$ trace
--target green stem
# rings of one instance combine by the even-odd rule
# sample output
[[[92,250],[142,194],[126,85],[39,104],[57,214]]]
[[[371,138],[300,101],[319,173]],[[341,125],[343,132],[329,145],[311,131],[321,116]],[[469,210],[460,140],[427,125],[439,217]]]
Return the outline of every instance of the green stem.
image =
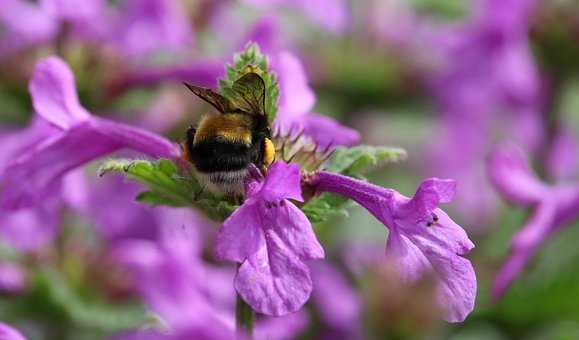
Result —
[[[254,320],[255,314],[251,307],[243,300],[239,294],[237,294],[236,307],[236,326],[238,331],[243,332],[248,335],[251,340],[253,337],[253,332]]]

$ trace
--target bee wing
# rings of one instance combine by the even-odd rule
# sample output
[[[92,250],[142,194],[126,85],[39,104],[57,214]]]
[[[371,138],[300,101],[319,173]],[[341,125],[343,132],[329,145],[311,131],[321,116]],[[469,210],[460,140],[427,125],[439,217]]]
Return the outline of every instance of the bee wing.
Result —
[[[196,86],[189,84],[185,83],[183,84],[196,95],[216,108],[219,112],[223,113],[232,112],[238,111],[236,107],[226,98],[215,92],[210,89]]]
[[[231,101],[235,107],[249,114],[254,114],[265,115],[265,84],[263,79],[256,73],[247,73],[235,82],[232,87]]]

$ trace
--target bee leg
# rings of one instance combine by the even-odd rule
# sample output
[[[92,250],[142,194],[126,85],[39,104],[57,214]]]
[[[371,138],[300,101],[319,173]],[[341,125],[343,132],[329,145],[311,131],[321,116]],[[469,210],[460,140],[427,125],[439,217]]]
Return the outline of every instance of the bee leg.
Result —
[[[186,132],[186,135],[185,140],[180,143],[181,147],[182,154],[182,158],[187,161],[191,162],[191,151],[193,146],[194,138],[196,133],[196,129],[192,126],[189,126],[189,127]]]
[[[243,204],[244,199],[243,194],[238,194],[234,196],[234,200],[235,204],[239,205]]]

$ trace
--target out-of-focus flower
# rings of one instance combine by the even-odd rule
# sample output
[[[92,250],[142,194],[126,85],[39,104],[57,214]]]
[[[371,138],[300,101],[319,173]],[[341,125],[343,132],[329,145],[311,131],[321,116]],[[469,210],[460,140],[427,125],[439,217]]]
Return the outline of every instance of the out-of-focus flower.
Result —
[[[0,322],[0,339],[5,340],[26,340],[26,339],[19,331],[12,327],[4,323]]]
[[[305,261],[324,257],[324,252],[316,238],[309,221],[302,211],[289,201],[290,199],[301,201],[300,173],[298,165],[276,162],[269,169],[266,179],[253,179],[246,188],[246,201],[222,225],[215,244],[215,251],[217,258],[241,263],[234,284],[237,291],[244,300],[256,311],[267,315],[278,316],[297,311],[308,299],[312,290],[312,282],[309,269]]]
[[[531,13],[535,0],[510,0],[506,1],[482,0],[475,5],[475,11],[470,21],[458,27],[441,31],[433,42],[441,53],[439,57],[441,64],[429,78],[428,82],[437,104],[440,117],[438,128],[435,132],[438,143],[430,145],[429,171],[434,170],[436,175],[454,178],[460,185],[457,194],[461,214],[474,226],[485,224],[497,206],[497,201],[485,180],[483,161],[494,139],[506,136],[517,139],[529,149],[535,148],[542,138],[540,109],[542,104],[541,81],[529,46],[528,35]]]
[[[66,34],[68,38],[90,40],[95,42],[105,37],[106,23],[107,17],[107,8],[106,1],[102,0],[88,0],[80,2],[72,0],[41,0],[40,4],[45,13],[52,19],[60,30],[57,34]],[[52,39],[58,39],[57,35]]]
[[[553,233],[579,217],[579,186],[567,184],[549,185],[542,182],[532,173],[523,155],[522,151],[512,146],[503,146],[492,153],[488,161],[488,168],[490,179],[494,186],[505,199],[515,204],[532,209],[526,224],[512,238],[510,255],[497,276],[493,289],[493,297],[499,298],[522,271],[531,258]]]
[[[464,320],[474,307],[477,286],[475,273],[470,261],[461,256],[468,253],[474,246],[462,228],[453,222],[444,211],[436,207],[440,203],[445,203],[451,200],[455,191],[455,185],[453,181],[433,178],[425,180],[420,186],[412,199],[408,198],[393,190],[379,187],[365,182],[344,176],[321,171],[313,174],[308,181],[318,192],[333,192],[352,199],[364,207],[385,225],[390,232],[386,249],[386,257],[397,269],[405,280],[416,281],[426,273],[433,273],[438,279],[438,302],[445,311],[446,321],[457,322]]]
[[[17,52],[27,47],[51,43],[58,43],[59,39],[85,40],[104,45],[110,45],[123,54],[133,57],[143,57],[162,52],[179,52],[194,46],[194,36],[186,12],[179,1],[165,0],[127,0],[113,6],[102,0],[84,0],[80,2],[68,0],[42,0],[37,4],[21,0],[5,0],[0,5],[0,23],[6,28],[4,33],[0,34],[0,55]]]
[[[579,158],[577,155],[578,145],[578,141],[571,131],[563,130],[558,133],[552,140],[545,165],[550,176],[558,181],[574,179],[578,174],[577,169],[579,169]]]
[[[73,39],[87,39],[95,41],[103,37],[106,17],[105,12],[105,2],[101,0],[72,1],[68,0],[41,0],[38,4],[22,0],[5,0],[0,3],[0,23],[6,30],[0,34],[0,56],[20,51],[25,48],[56,42],[60,38],[59,35],[64,34]]]
[[[33,251],[46,245],[52,241],[58,230],[60,221],[59,214],[59,209],[61,205],[57,198],[49,197],[42,204],[32,208],[19,209],[15,211],[4,209],[0,209],[0,241],[18,249],[24,251]]]
[[[259,45],[261,51],[267,54],[272,54],[282,50],[282,46],[287,47],[288,42],[284,40],[284,36],[281,31],[279,20],[274,16],[268,15],[261,18],[254,23],[245,37],[242,41],[243,45],[238,46],[238,50],[244,48],[247,42],[250,41]]]
[[[245,3],[268,10],[275,6],[283,6],[292,7],[303,12],[325,29],[334,33],[343,33],[347,26],[349,19],[349,15],[346,2],[342,0],[280,0],[244,0]]]
[[[156,239],[158,226],[158,209],[140,204],[134,200],[141,189],[139,186],[133,183],[126,183],[121,177],[107,177],[99,178],[98,182],[91,186],[90,203],[85,212],[94,225],[98,233],[109,245],[113,245],[117,242],[127,239],[138,239],[151,240]]]
[[[4,28],[0,32],[0,56],[2,56],[19,51],[24,48],[34,45],[45,43],[54,38],[58,31],[58,24],[37,4],[22,0],[5,0],[0,3],[0,27]]]
[[[208,291],[211,287],[211,277],[208,273],[207,267],[202,264],[200,254],[200,241],[194,227],[183,221],[183,225],[165,225],[160,231],[160,238],[158,242],[141,240],[128,240],[119,244],[112,256],[128,267],[134,275],[137,286],[142,296],[153,311],[163,318],[170,328],[170,333],[177,339],[195,335],[218,339],[229,339],[233,338],[232,322],[223,311],[219,311],[209,299]]]
[[[308,84],[304,68],[297,57],[285,50],[276,54],[272,62],[272,68],[278,75],[281,95],[279,105],[279,110],[273,125],[277,134],[282,135],[302,134],[312,139],[315,144],[323,148],[329,145],[353,145],[359,142],[360,136],[357,131],[341,125],[332,118],[311,112],[315,101],[315,96]]]
[[[223,65],[221,61],[211,60],[199,60],[187,62],[186,64],[178,64],[170,66],[150,66],[146,68],[141,67],[134,69],[126,70],[113,80],[108,89],[109,95],[117,95],[131,88],[153,86],[163,82],[187,82],[194,83],[200,86],[212,87],[216,85],[216,80],[223,72]]]
[[[117,244],[111,254],[117,261],[127,267],[133,275],[139,292],[151,309],[161,317],[167,330],[163,331],[135,331],[120,338],[124,339],[188,339],[197,336],[219,339],[235,339],[233,312],[233,304],[235,292],[233,288],[234,271],[229,268],[220,268],[210,265],[202,260],[202,242],[200,230],[203,222],[191,211],[179,209],[167,209],[162,212],[159,221],[159,237],[155,240],[126,239]],[[299,312],[284,317],[276,318],[264,318],[256,321],[254,339],[292,339],[305,327],[308,321],[303,313]]]
[[[41,0],[40,2],[43,9],[51,16],[70,23],[77,23],[77,22],[94,20],[102,15],[104,11],[106,2],[102,0],[89,0],[80,2],[73,0]]]
[[[25,288],[26,282],[26,278],[24,270],[20,267],[14,263],[6,262],[0,262],[0,293],[5,294],[13,294],[21,292]]]
[[[60,198],[63,190],[70,185],[65,183],[61,185],[57,185],[49,190],[46,196],[37,207],[14,211],[0,208],[0,238],[2,242],[23,251],[33,251],[45,245],[51,241],[58,229],[59,217],[59,208],[63,205]],[[6,180],[2,175],[7,165],[41,143],[57,130],[41,119],[34,119],[28,128],[18,131],[8,131],[0,134],[0,142],[4,146],[4,150],[0,157],[0,186],[8,185]]]
[[[367,12],[367,19],[363,24],[368,27],[366,31],[370,33],[374,39],[397,47],[401,47],[405,49],[410,49],[414,47],[413,45],[417,40],[421,23],[418,16],[412,8],[412,3],[402,0],[376,0],[368,2],[368,5],[361,8]]]
[[[62,177],[70,171],[84,164],[123,148],[128,148],[155,157],[178,158],[179,151],[176,145],[160,136],[123,124],[92,116],[78,103],[73,74],[66,64],[58,57],[50,57],[37,64],[30,86],[35,113],[54,127],[54,132],[28,150],[9,162],[0,175],[3,183],[2,206],[13,209],[33,206],[47,197],[49,192],[60,185]]]
[[[157,52],[178,52],[188,48],[193,47],[194,37],[186,12],[180,1],[168,0],[128,0],[121,2],[118,15],[113,24],[114,29],[110,31],[111,39],[119,49],[131,56],[141,56]]]
[[[338,269],[326,262],[320,261],[310,263],[315,289],[314,287],[312,298],[315,303],[317,312],[326,324],[326,328],[324,336],[335,339],[352,339],[361,338],[360,318],[361,308],[361,303],[360,298],[346,278]]]

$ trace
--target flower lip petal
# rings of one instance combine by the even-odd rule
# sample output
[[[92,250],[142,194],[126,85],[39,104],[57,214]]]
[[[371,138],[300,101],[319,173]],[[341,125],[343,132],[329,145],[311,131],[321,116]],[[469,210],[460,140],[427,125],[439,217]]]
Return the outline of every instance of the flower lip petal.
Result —
[[[299,166],[296,164],[288,164],[281,161],[277,161],[269,167],[267,176],[259,193],[261,198],[267,201],[276,201],[284,199],[295,199],[293,200],[304,201],[301,192],[301,178]]]
[[[507,200],[527,206],[536,203],[542,199],[549,187],[542,183],[531,171],[523,155],[521,150],[511,145],[503,145],[493,151],[488,158],[487,165],[488,172],[490,179],[494,186]]]
[[[439,203],[447,203],[452,200],[456,190],[456,183],[454,180],[434,178],[430,178],[425,180],[421,183],[414,196],[408,203],[411,207],[417,211],[420,215],[425,216],[431,214],[433,210],[435,210]]]
[[[71,70],[63,60],[55,56],[51,56],[39,62],[36,66],[29,86],[29,90],[31,94],[34,108],[37,114],[59,128],[66,129],[80,122],[88,119],[90,115],[80,104],[77,95],[74,76]]]

